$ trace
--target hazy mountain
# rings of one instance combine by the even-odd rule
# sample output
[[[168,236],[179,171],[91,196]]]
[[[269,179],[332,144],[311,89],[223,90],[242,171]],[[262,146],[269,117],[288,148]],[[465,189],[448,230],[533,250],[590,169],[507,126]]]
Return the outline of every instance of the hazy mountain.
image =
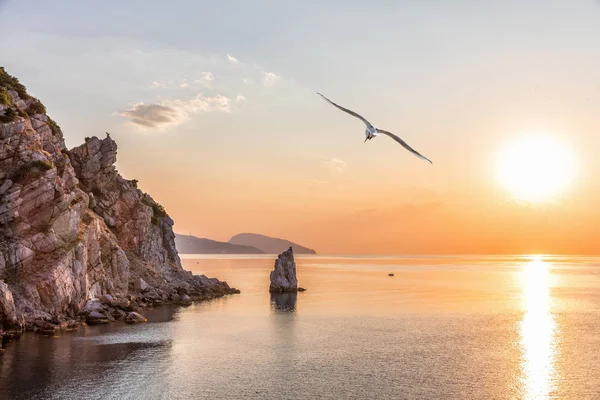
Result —
[[[234,244],[226,242],[221,242],[204,238],[198,238],[193,236],[187,235],[176,234],[175,239],[176,248],[179,253],[186,254],[261,254],[265,253],[257,248],[251,246]]]
[[[243,233],[233,236],[229,241],[229,243],[239,245],[252,246],[268,254],[279,254],[286,250],[287,250],[291,245],[295,254],[316,254],[316,251],[297,244],[284,239],[274,238],[259,234],[249,233]]]

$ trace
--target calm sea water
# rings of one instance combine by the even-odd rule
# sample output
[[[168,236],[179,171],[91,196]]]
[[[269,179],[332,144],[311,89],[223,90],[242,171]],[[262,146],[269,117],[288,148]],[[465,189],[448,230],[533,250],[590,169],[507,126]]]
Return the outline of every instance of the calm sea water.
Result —
[[[268,294],[268,279],[274,256],[189,256],[183,260],[187,269],[224,279],[243,293],[186,308],[161,307],[146,313],[151,323],[134,326],[117,323],[106,326],[85,327],[74,333],[52,338],[39,335],[25,335],[0,352],[0,399],[440,399],[600,399],[600,258],[572,257],[333,257],[315,256],[297,257],[299,280],[307,292],[274,298]]]

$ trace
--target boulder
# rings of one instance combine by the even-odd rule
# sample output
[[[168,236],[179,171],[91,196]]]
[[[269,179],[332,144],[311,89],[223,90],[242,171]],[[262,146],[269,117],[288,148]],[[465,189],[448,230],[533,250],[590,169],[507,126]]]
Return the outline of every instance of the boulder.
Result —
[[[296,292],[298,289],[298,283],[296,275],[296,264],[294,260],[292,247],[290,245],[289,249],[280,254],[275,262],[274,269],[270,274],[270,283],[269,292]]]
[[[123,309],[121,310],[126,310],[129,308],[130,302],[130,301],[124,298],[118,298],[114,300],[113,301],[111,305],[116,308]]]
[[[134,281],[134,289],[139,292],[142,292],[148,289],[148,285],[144,279],[140,278],[138,278],[138,279]]]
[[[124,311],[120,309],[113,309],[111,312],[112,317],[116,320],[119,320],[124,318],[128,315],[127,312]]]
[[[53,336],[58,328],[57,326],[47,321],[43,320],[38,320],[34,321],[34,331],[38,331],[45,335]]]
[[[105,311],[107,307],[98,299],[89,299],[86,303],[83,310],[85,314],[89,314],[93,312],[101,312]]]
[[[124,322],[131,324],[138,323],[147,322],[147,319],[140,314],[136,312],[130,312],[125,318]]]
[[[110,294],[106,294],[102,296],[101,295],[100,302],[103,304],[108,305],[112,305],[114,301],[114,299]]]
[[[139,310],[139,305],[135,302],[132,301],[127,305],[128,306],[123,308],[124,311],[131,312]]]
[[[107,316],[104,314],[97,311],[93,311],[87,315],[86,319],[86,323],[90,325],[101,324],[106,324],[110,322]]]
[[[180,297],[178,304],[185,305],[191,305],[192,303],[192,301],[189,295],[184,295]]]

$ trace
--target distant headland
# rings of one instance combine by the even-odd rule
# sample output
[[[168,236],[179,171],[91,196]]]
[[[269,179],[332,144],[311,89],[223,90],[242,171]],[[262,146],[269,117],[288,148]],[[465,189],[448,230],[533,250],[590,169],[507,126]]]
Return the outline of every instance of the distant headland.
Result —
[[[295,254],[317,254],[315,250],[300,245],[285,239],[274,238],[260,234],[250,233],[241,233],[234,236],[227,242],[222,242],[204,238],[200,238],[190,235],[176,234],[175,241],[178,252],[184,254],[278,254],[292,247]]]

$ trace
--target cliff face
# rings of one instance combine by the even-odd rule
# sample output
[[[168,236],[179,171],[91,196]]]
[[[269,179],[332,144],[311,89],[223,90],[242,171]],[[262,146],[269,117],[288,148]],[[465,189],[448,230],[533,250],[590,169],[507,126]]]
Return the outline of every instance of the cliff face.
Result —
[[[237,292],[224,282],[193,275],[182,268],[175,246],[172,220],[161,206],[136,187],[136,181],[124,180],[115,168],[117,145],[108,135],[105,139],[89,138],[84,144],[69,151],[65,147],[61,130],[45,113],[43,105],[36,99],[29,96],[22,85],[0,68],[0,335],[38,326],[59,325],[90,317],[91,305],[104,295],[110,295],[105,307],[96,310],[111,320],[110,313],[120,305],[124,310],[167,302],[189,302]]]

